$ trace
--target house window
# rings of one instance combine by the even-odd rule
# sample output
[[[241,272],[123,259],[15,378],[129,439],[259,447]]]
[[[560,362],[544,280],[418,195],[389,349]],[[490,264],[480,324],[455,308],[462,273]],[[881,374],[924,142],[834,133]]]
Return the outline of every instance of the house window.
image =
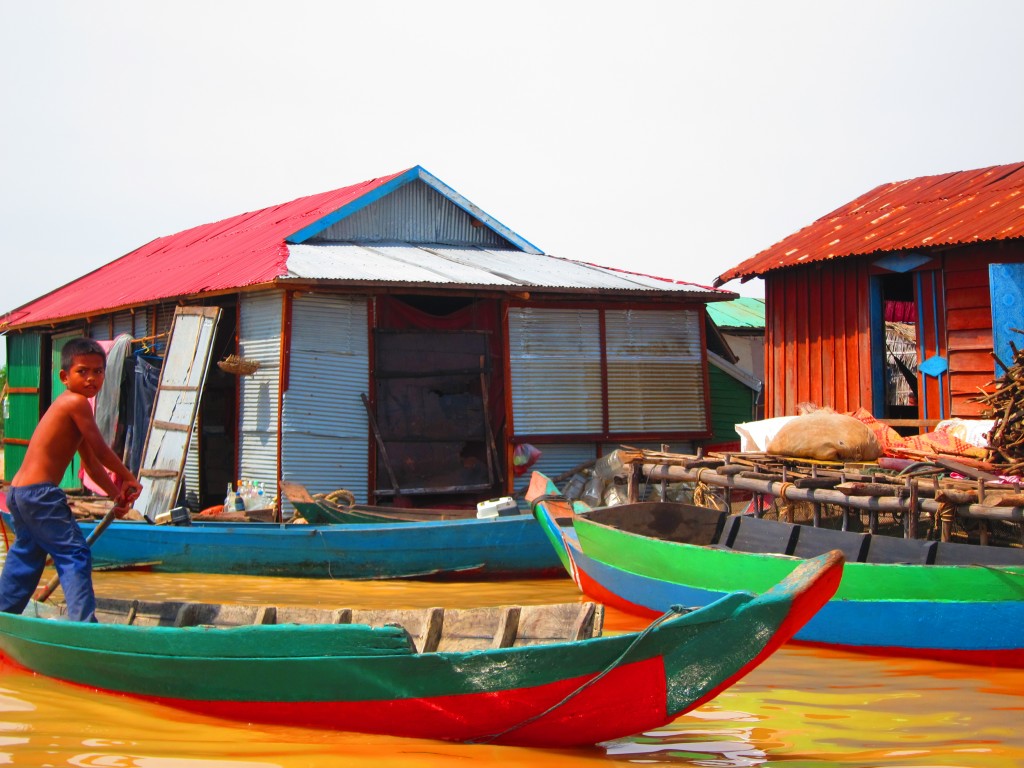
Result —
[[[513,307],[509,312],[510,367],[514,428],[516,437],[548,435],[585,435],[610,437],[636,435],[698,435],[708,431],[700,312],[690,309],[653,310],[582,308],[539,309],[531,307]]]

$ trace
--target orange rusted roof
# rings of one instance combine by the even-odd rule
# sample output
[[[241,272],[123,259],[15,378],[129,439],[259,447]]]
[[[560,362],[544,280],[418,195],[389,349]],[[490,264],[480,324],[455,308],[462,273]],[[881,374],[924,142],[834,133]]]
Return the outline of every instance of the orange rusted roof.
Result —
[[[835,258],[881,252],[912,250],[945,245],[1016,238],[1024,236],[1024,162],[924,177],[881,185],[720,275],[715,281],[716,287],[736,278],[744,280],[778,269]]]

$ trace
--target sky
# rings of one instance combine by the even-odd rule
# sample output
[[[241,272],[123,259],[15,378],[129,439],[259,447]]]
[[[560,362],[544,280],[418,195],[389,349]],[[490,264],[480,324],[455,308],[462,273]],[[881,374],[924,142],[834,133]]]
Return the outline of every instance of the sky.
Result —
[[[1016,0],[899,0],[742,2],[519,0],[515,1],[177,0],[170,2],[52,0],[32,3],[0,0],[0,259],[0,313],[16,308],[162,235],[419,165],[548,254],[710,286],[718,275],[879,184],[920,176],[1024,161],[1024,4]],[[758,280],[724,285],[742,295],[762,296],[763,284]]]

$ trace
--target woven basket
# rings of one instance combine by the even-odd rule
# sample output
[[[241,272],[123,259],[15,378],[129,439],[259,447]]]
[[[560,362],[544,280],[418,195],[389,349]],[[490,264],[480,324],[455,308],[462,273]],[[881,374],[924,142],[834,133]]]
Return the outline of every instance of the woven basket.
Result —
[[[231,354],[217,364],[220,369],[228,373],[236,375],[251,375],[259,369],[260,365],[260,361],[246,359],[237,355]]]

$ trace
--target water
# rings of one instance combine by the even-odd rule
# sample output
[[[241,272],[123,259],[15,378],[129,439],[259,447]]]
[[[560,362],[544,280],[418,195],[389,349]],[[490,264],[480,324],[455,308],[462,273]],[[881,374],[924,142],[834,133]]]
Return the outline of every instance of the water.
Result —
[[[557,767],[663,763],[720,768],[755,766],[871,766],[929,768],[1002,768],[1024,764],[1024,671],[987,669],[945,663],[868,657],[789,645],[715,701],[661,729],[610,744],[579,750],[546,750],[461,744],[239,723],[203,717],[123,697],[99,693],[0,665],[0,764],[31,766],[88,766],[98,768],[297,768],[301,766],[411,766],[421,768],[468,764]],[[569,579],[504,582],[363,582],[118,572],[96,573],[97,593],[151,599],[191,599],[318,606],[387,607],[467,606],[581,600]],[[609,610],[605,626],[613,632],[641,628],[643,621]]]

